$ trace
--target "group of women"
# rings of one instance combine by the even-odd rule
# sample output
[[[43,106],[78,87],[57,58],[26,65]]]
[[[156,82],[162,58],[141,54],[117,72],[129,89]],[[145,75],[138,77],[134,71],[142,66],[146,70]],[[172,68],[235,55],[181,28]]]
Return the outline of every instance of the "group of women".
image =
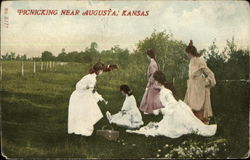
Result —
[[[218,126],[215,124],[209,125],[210,118],[212,117],[212,110],[210,98],[210,88],[216,85],[215,77],[212,71],[207,66],[204,60],[199,57],[201,56],[191,40],[186,49],[187,54],[190,60],[189,67],[189,78],[187,84],[187,89],[184,101],[178,100],[176,96],[173,84],[167,81],[165,75],[161,71],[156,59],[154,50],[147,51],[147,56],[150,61],[147,73],[148,82],[139,109],[137,106],[135,98],[132,91],[128,85],[121,85],[120,88],[121,93],[126,97],[120,112],[112,115],[109,111],[106,112],[106,116],[109,122],[127,128],[126,132],[130,133],[141,134],[148,136],[164,136],[172,138],[176,138],[186,134],[190,134],[193,133],[204,136],[211,136],[215,134]],[[102,113],[98,106],[98,101],[105,101],[101,95],[95,91],[96,77],[100,75],[105,71],[112,71],[112,66],[105,66],[103,63],[99,62],[93,66],[88,75],[84,76],[81,80],[77,82],[75,91],[71,95],[69,103],[68,124],[68,132],[69,134],[73,133],[88,136],[92,135],[94,129],[94,125],[103,117]],[[155,115],[162,114],[164,118],[159,122],[151,122],[144,126],[141,113],[146,114],[153,114]]]

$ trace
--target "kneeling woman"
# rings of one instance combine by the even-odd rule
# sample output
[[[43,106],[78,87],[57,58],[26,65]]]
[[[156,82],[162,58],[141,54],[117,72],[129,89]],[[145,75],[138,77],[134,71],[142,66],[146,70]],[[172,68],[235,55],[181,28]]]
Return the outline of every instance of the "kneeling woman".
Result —
[[[130,90],[129,86],[125,85],[121,85],[120,88],[121,93],[125,96],[126,96],[126,98],[123,104],[121,111],[113,115],[112,116],[108,110],[106,113],[107,117],[110,123],[113,123],[123,127],[130,128],[137,128],[143,125],[142,117],[138,108],[136,104],[136,101],[133,95],[132,94],[132,90]]]
[[[104,100],[101,95],[94,91],[94,89],[96,82],[96,76],[98,76],[102,74],[104,69],[105,69],[105,65],[100,62],[97,62],[90,71],[88,75],[84,76],[81,80],[77,82],[75,91],[71,94],[69,103],[68,114],[68,132],[69,134],[73,133],[78,134],[85,136],[91,136],[94,129],[94,127],[95,123],[99,121],[103,116],[101,111],[97,103],[99,101],[104,101]]]
[[[163,113],[163,118],[160,122],[156,123],[151,122],[146,126],[143,127],[138,130],[127,130],[127,132],[132,133],[143,134],[147,136],[164,136],[172,138],[176,138],[186,134],[190,134],[193,133],[204,136],[213,136],[216,132],[217,128],[217,124],[211,125],[206,125],[194,115],[190,107],[180,100],[178,102],[175,98],[173,93],[174,93],[173,85],[167,82],[163,73],[159,71],[156,71],[153,76],[156,81],[161,87],[160,95],[160,99],[162,103],[165,108],[161,109],[162,115]]]

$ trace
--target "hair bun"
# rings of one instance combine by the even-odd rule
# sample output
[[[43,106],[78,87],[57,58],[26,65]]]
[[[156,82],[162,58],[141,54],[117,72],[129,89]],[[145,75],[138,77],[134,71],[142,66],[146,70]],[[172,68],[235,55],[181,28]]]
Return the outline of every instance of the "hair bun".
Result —
[[[193,41],[191,40],[190,39],[189,46],[193,46]]]

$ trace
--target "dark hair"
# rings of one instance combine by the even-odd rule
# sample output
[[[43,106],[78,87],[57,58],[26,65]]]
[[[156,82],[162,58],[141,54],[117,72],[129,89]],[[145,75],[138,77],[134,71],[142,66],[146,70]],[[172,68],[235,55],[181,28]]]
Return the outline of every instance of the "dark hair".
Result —
[[[174,89],[173,83],[167,81],[164,74],[160,71],[156,71],[155,73],[154,71],[153,78],[161,84],[165,86],[164,87],[172,91],[173,95],[175,98],[176,99],[178,98],[176,94],[175,87]]]
[[[97,73],[101,70],[104,70],[105,69],[105,65],[101,62],[97,62],[89,71],[90,74],[94,73],[99,74]]]
[[[120,87],[120,91],[122,91],[128,95],[129,96],[130,96],[134,93],[133,92],[129,87],[128,85],[121,85]]]
[[[109,72],[115,70],[113,69],[118,69],[118,65],[116,64],[111,64],[107,65],[103,71],[105,72]]]
[[[146,53],[150,58],[154,59],[157,64],[158,69],[159,71],[159,66],[156,59],[154,50],[153,49],[149,49],[149,51],[148,49]]]
[[[185,50],[186,52],[191,54],[196,57],[200,57],[202,54],[203,53],[198,53],[196,48],[197,47],[193,46],[193,42],[191,39],[190,42],[188,46],[187,46]]]
[[[146,54],[151,58],[155,59],[155,53],[153,49],[149,49],[151,50],[147,50]]]

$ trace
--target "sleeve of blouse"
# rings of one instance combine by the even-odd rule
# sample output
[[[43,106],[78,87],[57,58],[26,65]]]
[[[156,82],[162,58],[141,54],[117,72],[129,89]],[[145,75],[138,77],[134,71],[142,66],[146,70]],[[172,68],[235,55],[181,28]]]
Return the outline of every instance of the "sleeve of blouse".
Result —
[[[136,113],[137,109],[138,109],[137,106],[136,101],[134,99],[130,99],[129,103],[129,107],[127,111],[127,113],[132,114]]]
[[[166,92],[162,93],[164,95],[161,95],[161,99],[162,99],[161,103],[162,103],[164,107],[161,109],[162,114],[164,115],[168,114],[168,106],[166,105],[168,101],[168,96]]]
[[[124,102],[121,110],[124,110],[129,111],[131,107],[130,108],[131,102],[128,100],[130,99],[125,99],[125,101]]]
[[[216,84],[215,76],[213,72],[208,68],[206,62],[204,60],[200,60],[199,63],[200,67],[202,71],[206,76],[206,80],[208,84],[206,85],[209,87],[214,87]]]
[[[96,92],[93,94],[95,99],[96,99],[97,103],[99,101],[103,101],[104,100],[102,96],[97,92]]]
[[[152,76],[154,72],[158,70],[158,68],[157,64],[153,62],[153,63],[150,64],[150,66],[149,70],[150,76]]]
[[[214,87],[216,84],[215,76],[213,72],[207,67],[205,68],[202,69],[202,70],[206,75],[207,76],[206,79],[208,82],[208,87]]]
[[[154,79],[153,76],[154,72],[158,70],[158,67],[156,63],[151,63],[149,69],[149,80],[148,78],[147,88],[152,84],[154,83]]]
[[[78,81],[76,85],[76,89],[81,90],[86,90],[88,84],[87,77],[83,77],[80,81]]]
[[[92,78],[88,76],[83,77],[80,81],[78,81],[76,85],[76,89],[82,90],[86,90],[88,88],[92,88],[93,89],[95,85],[95,81],[96,83],[95,79]]]

